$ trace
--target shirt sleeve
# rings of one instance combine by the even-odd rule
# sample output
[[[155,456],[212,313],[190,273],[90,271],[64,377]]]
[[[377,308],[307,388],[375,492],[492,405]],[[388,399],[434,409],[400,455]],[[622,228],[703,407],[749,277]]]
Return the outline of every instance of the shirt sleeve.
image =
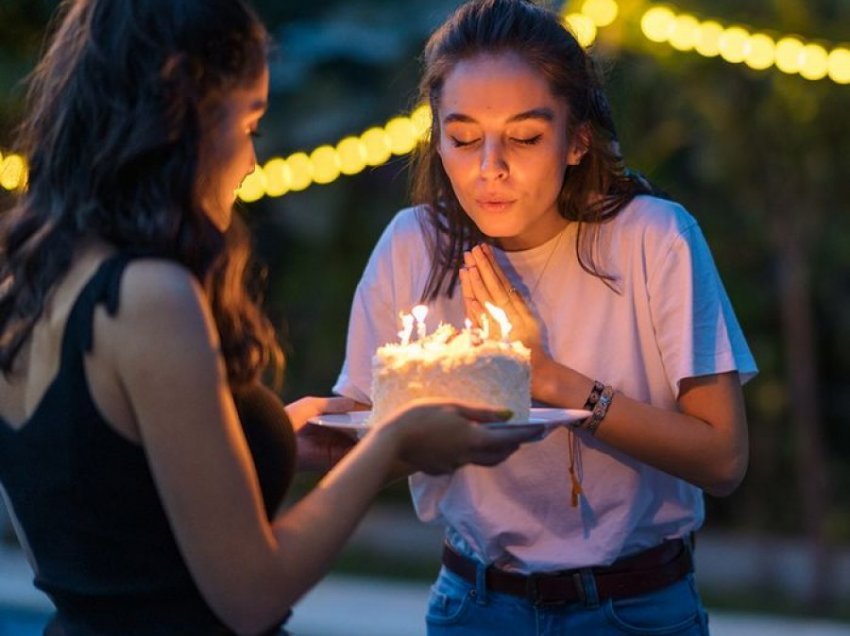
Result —
[[[425,261],[424,244],[415,210],[411,208],[402,211],[391,221],[376,244],[354,294],[348,327],[345,360],[332,392],[370,405],[372,360],[376,348],[397,339],[399,328],[397,307],[409,306],[414,295],[418,293],[416,287],[421,277],[419,271]]]
[[[673,395],[678,395],[680,381],[685,378],[738,371],[743,383],[755,376],[757,368],[720,277],[707,243],[696,221],[692,220],[672,236],[667,248],[658,256],[657,265],[649,274],[648,285],[653,324],[666,373]]]

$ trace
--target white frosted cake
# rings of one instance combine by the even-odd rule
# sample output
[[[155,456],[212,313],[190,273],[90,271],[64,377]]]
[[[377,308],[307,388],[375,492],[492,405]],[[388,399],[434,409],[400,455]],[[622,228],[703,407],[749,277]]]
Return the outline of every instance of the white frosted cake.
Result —
[[[459,331],[451,325],[441,324],[432,334],[425,336],[423,331],[418,340],[387,344],[378,348],[373,358],[372,391],[372,415],[369,421],[378,421],[416,398],[444,398],[479,403],[493,407],[510,409],[513,413],[511,421],[527,421],[530,413],[530,352],[521,342],[490,339],[485,331],[467,328]]]

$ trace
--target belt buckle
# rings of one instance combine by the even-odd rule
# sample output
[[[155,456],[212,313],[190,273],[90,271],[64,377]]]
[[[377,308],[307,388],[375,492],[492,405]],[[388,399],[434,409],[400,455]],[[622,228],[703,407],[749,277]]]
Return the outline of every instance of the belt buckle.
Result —
[[[584,604],[586,597],[581,572],[574,572],[570,574],[556,575],[541,573],[532,573],[527,576],[526,583],[526,596],[533,602],[535,606],[561,606],[569,603],[571,600],[563,597],[545,597],[539,584],[541,580],[556,578],[571,578],[575,589],[577,593],[578,601]]]

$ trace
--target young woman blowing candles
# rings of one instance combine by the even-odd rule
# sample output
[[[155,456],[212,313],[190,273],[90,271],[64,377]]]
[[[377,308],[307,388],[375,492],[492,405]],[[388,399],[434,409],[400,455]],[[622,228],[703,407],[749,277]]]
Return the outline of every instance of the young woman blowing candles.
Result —
[[[351,408],[350,400],[303,399],[285,409],[257,380],[262,370],[281,356],[271,328],[246,286],[247,238],[232,210],[237,187],[256,162],[252,138],[268,102],[267,33],[243,0],[67,0],[47,50],[31,80],[28,109],[18,142],[31,167],[28,189],[0,221],[0,482],[35,571],[35,585],[48,594],[58,610],[45,632],[53,636],[168,636],[278,633],[290,607],[325,571],[382,484],[399,465],[437,475],[467,463],[495,465],[538,432],[489,431],[477,422],[505,419],[505,414],[464,404],[419,404],[377,424],[313,491],[288,510],[277,511],[296,461],[293,432],[321,410]]]
[[[693,583],[691,537],[704,520],[703,493],[728,496],[742,480],[747,466],[748,440],[741,385],[757,371],[697,222],[680,204],[656,196],[649,183],[625,171],[608,103],[590,58],[554,13],[525,0],[474,0],[461,6],[433,35],[425,48],[421,98],[432,108],[433,124],[416,162],[413,195],[417,207],[401,211],[380,238],[356,292],[352,308],[346,362],[334,391],[364,403],[369,402],[370,359],[376,347],[396,337],[395,316],[420,301],[429,304],[429,319],[462,325],[465,316],[476,322],[488,302],[506,311],[514,337],[531,349],[532,395],[539,405],[589,409],[593,414],[570,430],[559,428],[540,443],[525,447],[491,472],[469,466],[449,476],[413,475],[411,489],[420,518],[446,526],[443,568],[432,590],[427,618],[429,634],[705,634],[708,621]]]

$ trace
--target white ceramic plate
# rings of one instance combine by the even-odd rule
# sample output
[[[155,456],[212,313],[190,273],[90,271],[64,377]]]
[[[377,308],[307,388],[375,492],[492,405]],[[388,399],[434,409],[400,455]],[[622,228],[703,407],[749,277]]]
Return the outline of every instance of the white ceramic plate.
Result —
[[[510,428],[536,427],[542,424],[546,434],[558,426],[567,426],[575,422],[586,418],[590,416],[591,412],[586,410],[578,409],[540,408],[531,408],[528,421],[494,422],[483,423],[483,425],[491,429]]]
[[[544,426],[544,435],[559,426],[566,426],[574,422],[587,418],[592,413],[579,409],[531,408],[528,421],[504,422],[490,422],[482,425],[492,429],[511,429]],[[310,423],[339,430],[353,432],[360,436],[368,429],[367,420],[372,412],[368,411],[353,411],[345,413],[321,415],[310,419]]]

